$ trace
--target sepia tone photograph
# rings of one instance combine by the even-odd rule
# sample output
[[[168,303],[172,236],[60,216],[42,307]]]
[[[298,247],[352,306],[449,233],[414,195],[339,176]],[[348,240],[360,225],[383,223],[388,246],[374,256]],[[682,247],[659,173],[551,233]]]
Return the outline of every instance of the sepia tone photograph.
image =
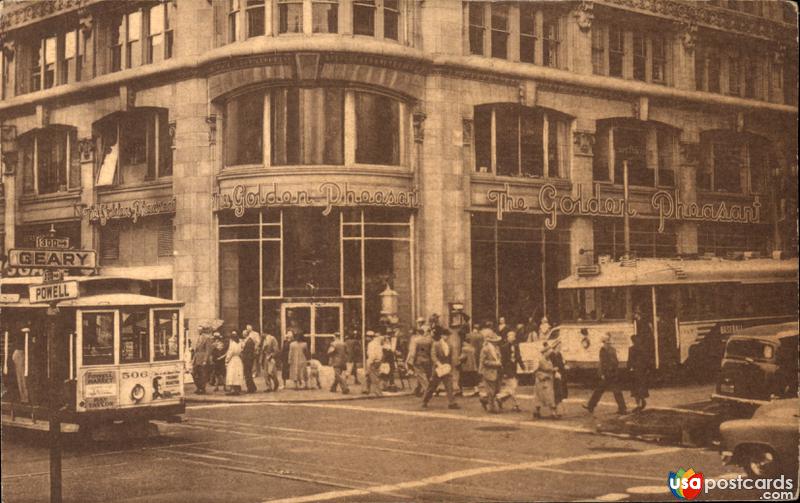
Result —
[[[150,503],[483,502],[796,500],[800,484],[800,399],[798,395],[798,5],[782,0],[0,0],[0,347],[2,358],[1,502]]]

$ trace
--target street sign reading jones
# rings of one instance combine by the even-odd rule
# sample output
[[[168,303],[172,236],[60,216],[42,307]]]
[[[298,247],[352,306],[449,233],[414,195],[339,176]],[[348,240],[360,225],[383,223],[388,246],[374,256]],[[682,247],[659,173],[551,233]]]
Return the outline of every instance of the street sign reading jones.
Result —
[[[29,249],[12,249],[8,251],[8,261],[10,267],[32,268],[46,268],[67,269],[71,268],[88,269],[96,267],[96,252],[93,250],[51,250]]]

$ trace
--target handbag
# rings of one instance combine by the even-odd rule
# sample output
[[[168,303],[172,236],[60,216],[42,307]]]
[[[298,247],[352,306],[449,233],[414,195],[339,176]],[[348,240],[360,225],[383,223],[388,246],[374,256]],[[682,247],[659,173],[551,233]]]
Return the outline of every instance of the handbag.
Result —
[[[452,368],[450,364],[441,364],[436,367],[435,371],[438,377],[442,377],[448,374],[452,371]]]
[[[380,364],[379,369],[379,374],[382,375],[389,375],[391,371],[391,367],[389,363],[385,362]]]

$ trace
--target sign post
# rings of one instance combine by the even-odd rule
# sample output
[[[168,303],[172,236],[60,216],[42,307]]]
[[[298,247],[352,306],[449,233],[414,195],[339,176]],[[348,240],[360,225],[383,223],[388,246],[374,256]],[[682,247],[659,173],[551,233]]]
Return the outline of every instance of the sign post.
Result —
[[[48,366],[50,378],[50,411],[49,426],[50,448],[50,503],[62,503],[62,473],[61,422],[60,418],[61,412],[61,394],[62,384],[59,380],[60,370],[58,366],[59,358],[56,323],[59,311],[57,305],[57,301],[52,301],[47,311]]]

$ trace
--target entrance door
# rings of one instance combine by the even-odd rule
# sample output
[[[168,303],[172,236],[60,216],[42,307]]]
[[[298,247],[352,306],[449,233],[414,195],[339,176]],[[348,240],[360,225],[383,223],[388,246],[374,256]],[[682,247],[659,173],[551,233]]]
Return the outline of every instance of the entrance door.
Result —
[[[327,351],[335,333],[342,333],[343,326],[342,303],[286,303],[281,306],[282,334],[284,338],[287,331],[291,330],[294,334],[301,333],[307,337],[310,345],[309,349],[312,355],[323,363],[327,363]]]

